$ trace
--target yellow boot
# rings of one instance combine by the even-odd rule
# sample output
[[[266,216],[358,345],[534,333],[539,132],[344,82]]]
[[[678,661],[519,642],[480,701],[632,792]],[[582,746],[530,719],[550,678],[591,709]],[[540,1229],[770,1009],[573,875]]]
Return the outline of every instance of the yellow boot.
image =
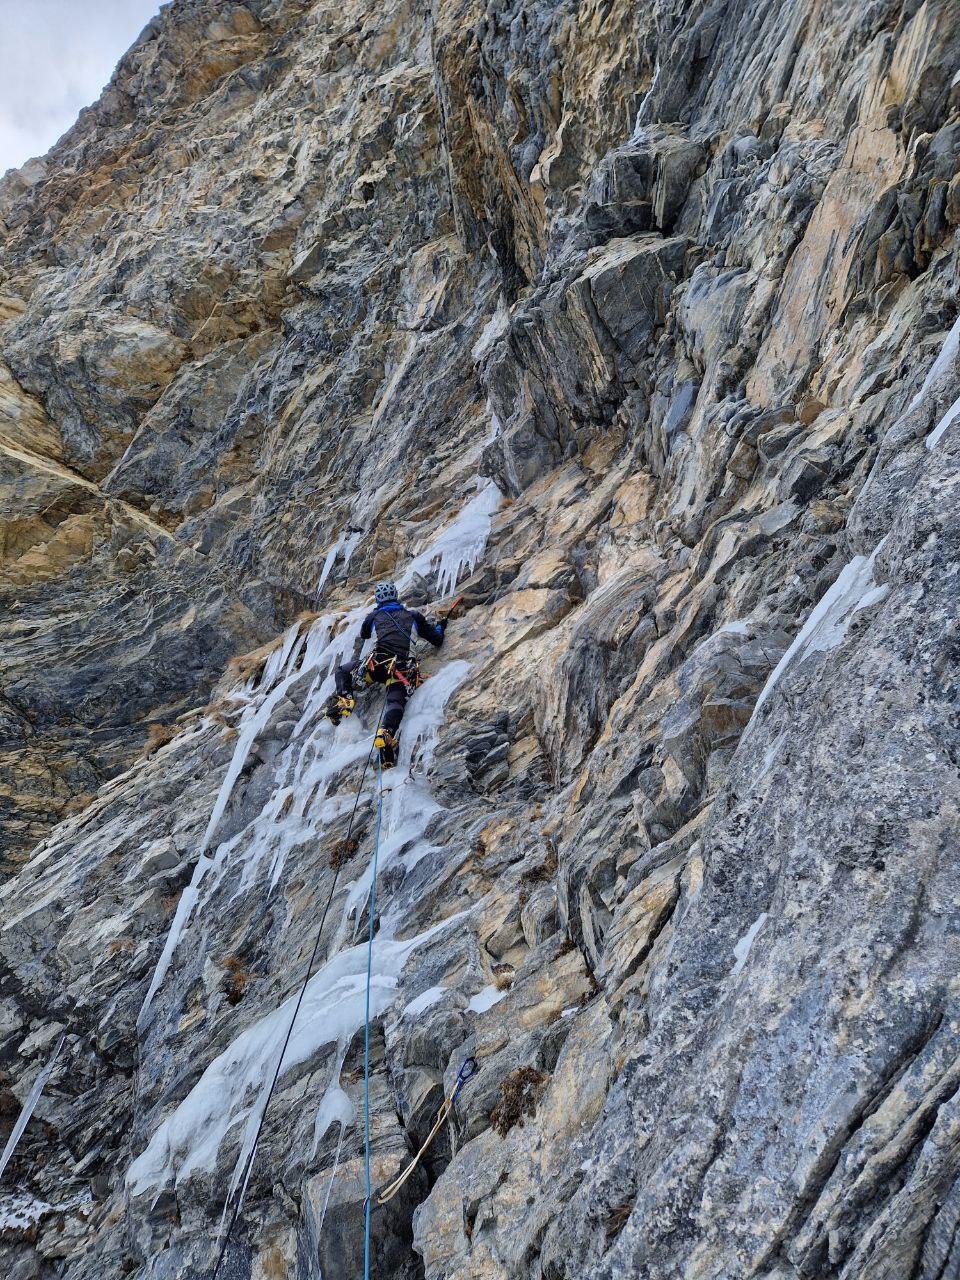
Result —
[[[394,767],[397,761],[397,738],[382,726],[377,732],[374,744],[380,755],[380,765],[382,769],[388,769]]]
[[[325,710],[326,716],[335,726],[352,713],[356,705],[356,699],[350,694],[334,694],[328,701]]]

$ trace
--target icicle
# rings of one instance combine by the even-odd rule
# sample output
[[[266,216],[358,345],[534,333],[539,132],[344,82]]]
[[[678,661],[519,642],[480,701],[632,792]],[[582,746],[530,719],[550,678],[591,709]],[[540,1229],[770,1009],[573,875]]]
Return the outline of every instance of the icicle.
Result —
[[[355,531],[348,534],[341,534],[335,543],[331,545],[326,555],[317,587],[317,596],[321,594],[324,586],[338,558],[342,559],[342,572],[346,572],[353,554],[363,535],[361,531]]]
[[[24,1103],[20,1113],[0,1158],[0,1178],[1,1178],[30,1120],[41,1095],[52,1074],[66,1038],[65,1032],[61,1037],[50,1059],[38,1075]]]
[[[494,482],[490,479],[464,507],[452,523],[438,535],[427,549],[417,555],[398,584],[401,592],[410,585],[415,574],[426,574],[436,567],[437,588],[441,596],[452,591],[465,571],[470,574],[484,552],[490,533],[493,517],[502,505],[502,495]]]
[[[327,552],[326,555],[317,587],[317,595],[319,596],[331,571],[345,539],[343,534],[331,546]]]

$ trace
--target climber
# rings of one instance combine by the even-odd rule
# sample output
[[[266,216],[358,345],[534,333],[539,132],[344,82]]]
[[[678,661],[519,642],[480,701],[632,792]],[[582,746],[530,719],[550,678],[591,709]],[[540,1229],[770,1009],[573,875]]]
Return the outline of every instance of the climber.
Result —
[[[335,670],[336,691],[328,702],[325,713],[334,725],[350,714],[356,705],[354,689],[375,683],[386,685],[386,692],[383,716],[375,741],[383,769],[396,765],[399,726],[403,716],[407,699],[420,681],[417,659],[409,653],[414,633],[439,648],[443,641],[447,623],[445,618],[433,624],[418,611],[408,609],[400,602],[395,584],[383,581],[375,589],[375,608],[363,620],[359,640],[366,641],[374,632],[376,639],[373,655],[358,666],[356,658]]]

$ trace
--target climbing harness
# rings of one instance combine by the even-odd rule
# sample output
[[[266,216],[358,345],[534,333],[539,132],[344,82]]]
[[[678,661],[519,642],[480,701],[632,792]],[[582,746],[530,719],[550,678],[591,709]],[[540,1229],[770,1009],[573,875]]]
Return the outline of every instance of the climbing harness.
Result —
[[[354,680],[362,686],[369,686],[376,682],[388,686],[399,682],[405,686],[409,695],[427,679],[421,674],[419,660],[415,657],[411,657],[401,664],[396,656],[392,656],[388,659],[379,659],[374,654],[359,665]],[[384,678],[378,680],[378,670],[382,670]]]
[[[270,1101],[275,1090],[289,1042],[311,977],[318,953],[325,923],[336,889],[340,868],[339,863],[334,870],[333,880],[323,910],[314,945],[286,1033],[274,1073],[261,1113],[257,1129],[242,1177],[238,1183],[240,1190],[223,1240],[211,1280],[217,1280],[233,1230],[239,1216]],[[349,842],[370,760],[369,754],[365,761],[347,830],[345,841]],[[386,704],[384,696],[375,732],[379,732]],[[378,805],[377,842],[379,842],[380,807],[382,803],[382,788]],[[369,999],[369,975],[368,971],[368,1003]]]
[[[452,1110],[456,1099],[462,1087],[475,1073],[477,1069],[476,1059],[471,1056],[466,1058],[461,1067],[451,1093],[446,1097],[438,1110],[433,1126],[411,1162],[391,1183],[377,1194],[376,1203],[378,1207],[384,1205],[393,1198],[411,1176]],[[370,1190],[368,1182],[367,1192],[369,1205]]]

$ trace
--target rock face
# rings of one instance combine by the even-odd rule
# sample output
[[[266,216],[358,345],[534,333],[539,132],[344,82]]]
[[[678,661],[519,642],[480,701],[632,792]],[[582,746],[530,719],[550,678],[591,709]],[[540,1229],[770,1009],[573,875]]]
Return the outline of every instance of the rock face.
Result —
[[[373,859],[370,1128],[373,1187],[386,1187],[424,1142],[467,1057],[479,1064],[412,1176],[372,1214],[372,1275],[421,1280],[813,1280],[936,1280],[960,1276],[960,724],[960,400],[960,16],[954,1],[536,4],[174,0],[145,30],[103,95],[46,158],[0,180],[0,539],[2,915],[0,931],[0,1102],[6,1130],[63,1036],[50,1079],[2,1177],[0,1267],[11,1280],[209,1279],[261,1118],[262,1132],[222,1275],[241,1280],[349,1280],[363,1273],[364,1008]],[[465,597],[405,719],[400,766],[381,781],[366,763],[380,704],[373,693],[335,734],[320,712],[376,579],[387,574],[415,604]],[[262,1107],[313,951],[317,959],[268,1110]]]

